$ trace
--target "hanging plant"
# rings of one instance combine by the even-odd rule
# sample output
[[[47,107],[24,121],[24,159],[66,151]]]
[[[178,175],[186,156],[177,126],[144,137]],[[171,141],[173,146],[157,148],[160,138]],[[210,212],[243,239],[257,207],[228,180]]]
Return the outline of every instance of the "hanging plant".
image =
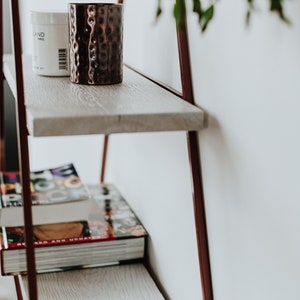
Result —
[[[211,21],[213,19],[215,7],[218,1],[219,0],[211,0],[211,3],[207,7],[203,7],[201,0],[192,0],[193,12],[197,14],[200,27],[203,33],[205,31],[208,25]],[[184,24],[185,20],[186,12],[185,0],[175,0],[175,2],[173,10],[173,14],[176,21],[177,26],[180,27]],[[278,14],[279,18],[286,23],[290,23],[285,15],[283,5],[284,0],[269,0],[269,8],[270,12]],[[246,19],[246,23],[249,24],[251,15],[255,9],[255,3],[254,5],[255,0],[244,0],[248,2],[247,3]],[[156,15],[157,19],[161,15],[162,11],[161,2],[163,0],[158,0]]]

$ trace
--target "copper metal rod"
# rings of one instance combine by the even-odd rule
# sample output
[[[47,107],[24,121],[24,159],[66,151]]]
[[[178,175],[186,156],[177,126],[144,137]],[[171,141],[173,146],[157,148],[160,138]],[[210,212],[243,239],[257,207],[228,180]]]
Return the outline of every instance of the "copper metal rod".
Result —
[[[102,155],[101,173],[100,178],[100,182],[101,184],[105,182],[105,171],[106,167],[107,155],[108,149],[109,135],[105,135],[104,138],[103,150]],[[123,0],[119,0],[117,1],[119,4],[123,4]]]
[[[101,173],[100,182],[101,184],[105,182],[105,172],[107,157],[108,146],[109,136],[107,135],[104,136],[103,145],[102,160],[101,169]]]
[[[104,137],[102,157],[101,170],[100,178],[100,182],[101,184],[104,183],[105,179],[105,171],[107,158],[108,146],[109,139],[109,135],[105,135]],[[119,4],[123,4],[123,0],[119,0],[117,1]]]
[[[22,300],[24,299],[23,296],[22,292],[21,283],[20,285],[21,276],[17,275],[15,276],[14,277],[15,286],[16,290],[17,298],[18,300]]]
[[[1,17],[0,24],[0,52],[1,56],[0,65],[1,74],[0,93],[0,171],[4,171],[5,169],[5,122],[4,117],[5,119],[4,88],[4,81],[3,66],[4,42],[3,13],[3,2],[4,1],[0,0],[0,19]],[[23,299],[20,287],[20,284],[18,276],[14,276],[15,283],[18,300],[22,300]]]
[[[202,183],[202,177],[200,163],[199,148],[197,132],[187,132],[187,140],[189,152],[190,166],[192,173],[193,183],[194,212],[196,228],[196,232],[198,245],[198,255],[200,266],[201,277],[204,300],[208,300],[213,299],[211,285],[211,276],[208,249],[206,225],[203,190]],[[182,94],[167,85],[152,78],[142,73],[131,67],[128,67],[132,70],[173,94],[185,100],[192,99],[192,101],[187,101],[193,104],[194,104],[193,99],[188,97],[192,95],[191,91]],[[150,268],[148,264],[147,268],[152,275],[153,279],[158,282]],[[159,284],[161,293],[164,291]],[[184,82],[186,90],[188,84]],[[194,187],[196,183],[197,187]],[[201,246],[200,249],[199,242]]]
[[[32,220],[30,181],[30,169],[29,156],[28,143],[27,126],[26,113],[24,92],[23,79],[22,51],[21,42],[20,22],[19,5],[18,0],[11,0],[12,19],[13,29],[14,51],[17,92],[17,130],[18,142],[19,156],[21,175],[22,190],[24,214],[24,221],[26,249],[26,255],[28,279],[29,300],[34,300],[38,299],[37,294],[36,267],[35,261],[34,244]]]
[[[5,123],[5,119],[4,121],[5,115],[4,93],[4,86],[3,65],[3,56],[4,52],[3,43],[4,42],[3,35],[4,35],[3,28],[3,2],[4,1],[0,0],[0,19],[1,17],[0,24],[0,51],[1,55],[0,66],[1,73],[0,74],[1,78],[0,79],[1,80],[0,87],[0,171],[4,171],[5,169],[5,127],[4,129]]]
[[[196,228],[197,239],[198,247],[198,254],[201,278],[203,299],[206,300],[213,300],[213,294],[211,272],[210,263],[208,242],[206,221],[205,208],[202,183],[202,178],[199,148],[198,133],[194,131],[190,131],[192,132],[187,132],[187,139],[191,171],[193,180],[194,213]]]
[[[203,300],[213,300],[213,293],[211,271],[210,265],[209,250],[207,231],[203,185],[198,137],[198,133],[194,131],[187,131],[187,140],[192,178],[193,190],[194,212],[198,249],[198,254],[202,288]],[[189,51],[187,28],[186,22],[184,22],[183,26],[177,29],[177,34],[182,86],[182,93],[183,99],[192,104],[196,104],[194,102],[192,80]]]

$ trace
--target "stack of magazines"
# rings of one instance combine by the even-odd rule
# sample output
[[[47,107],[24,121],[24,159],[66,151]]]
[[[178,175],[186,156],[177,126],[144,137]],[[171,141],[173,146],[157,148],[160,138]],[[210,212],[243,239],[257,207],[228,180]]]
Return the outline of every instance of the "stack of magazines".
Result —
[[[88,194],[87,201],[88,213],[86,217],[83,215],[75,220],[70,221],[50,222],[35,223],[33,227],[33,233],[35,241],[35,255],[37,272],[40,273],[82,268],[86,268],[110,265],[141,260],[145,257],[147,233],[144,227],[121,194],[113,184],[94,185],[84,189]],[[7,275],[26,274],[26,260],[24,230],[23,226],[7,226],[0,220],[2,224],[0,232],[1,244],[1,275]],[[1,188],[2,200],[4,195],[7,195],[6,190],[3,190],[5,184],[2,183]],[[74,207],[70,207],[65,213],[72,215]],[[39,219],[45,219],[48,214],[45,210]]]

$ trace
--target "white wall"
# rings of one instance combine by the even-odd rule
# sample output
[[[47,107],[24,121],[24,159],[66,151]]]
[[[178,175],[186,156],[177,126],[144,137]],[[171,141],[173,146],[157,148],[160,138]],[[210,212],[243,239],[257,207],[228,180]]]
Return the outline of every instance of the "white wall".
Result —
[[[298,131],[300,124],[299,114],[300,76],[300,3],[296,1],[286,1],[287,14],[293,22],[292,26],[283,25],[276,17],[266,13],[266,9],[261,2],[261,10],[253,17],[250,29],[244,27],[245,1],[218,1],[215,19],[204,35],[200,33],[195,15],[189,15],[190,41],[195,98],[198,105],[205,109],[208,115],[208,127],[199,134],[200,138],[214,293],[217,300],[295,300],[300,298],[300,287],[298,283],[300,264],[299,216],[300,212],[298,175],[300,170]],[[180,132],[115,135],[110,138],[107,179],[116,183],[135,209],[150,233],[150,247],[151,261],[171,299],[201,299],[201,293],[193,217],[189,168],[186,150],[185,134]],[[127,62],[176,88],[180,87],[175,35],[170,9],[173,1],[162,1],[166,7],[163,18],[153,26],[156,1],[131,0],[126,7],[124,57]],[[57,158],[50,161],[54,151],[44,140],[33,141],[32,164],[37,167],[67,158],[71,152],[84,178],[93,180],[97,175],[93,167],[101,143],[98,136],[60,140],[50,139],[54,144]],[[24,30],[29,32],[28,10],[46,7],[43,1],[23,1]],[[49,8],[61,8],[67,1],[49,1]],[[59,157],[61,144],[68,147],[64,158]],[[30,52],[28,33],[24,41],[25,51]],[[84,145],[83,155],[80,145]]]
[[[299,24],[300,4],[295,1],[287,2],[287,14],[293,22],[292,26],[283,25],[276,16],[269,15],[262,3],[260,12],[253,16],[251,27],[246,29],[244,25],[245,1],[226,0],[218,3],[214,22],[205,35],[199,33],[196,17],[191,15],[189,19],[190,39],[195,97],[198,105],[205,109],[209,117],[208,128],[200,133],[201,149],[214,291],[216,299],[224,300],[281,299],[300,299],[300,288],[297,281],[299,274],[299,212],[300,208],[298,176],[299,164],[298,154],[300,145],[297,138],[300,122],[298,117],[300,106],[297,101],[300,93]],[[130,199],[136,199],[135,206],[152,230],[150,214],[156,207],[165,208],[157,213],[157,222],[169,231],[178,216],[183,224],[188,216],[182,206],[190,201],[184,153],[184,139],[181,135],[163,134],[151,135],[151,140],[147,143],[147,135],[130,137],[130,150],[110,155],[115,159],[118,154],[119,170],[121,163],[134,172],[127,172],[117,177],[120,182],[124,182],[124,191],[133,181],[136,186],[148,187],[145,203],[138,202],[138,190],[129,190]],[[181,252],[172,240],[184,242],[185,231],[191,234],[192,226],[191,222],[184,225],[169,239],[165,237],[165,248],[159,244],[159,235],[153,231],[154,257],[161,267],[159,271],[172,299],[197,299],[201,298],[195,277],[195,261],[193,241],[187,240],[186,252]],[[158,56],[152,57],[153,49],[145,46],[145,38],[135,38],[131,34],[131,43],[143,48],[144,62],[138,60],[136,64],[145,71],[154,74],[158,79],[170,80],[175,75],[170,71],[167,79],[163,77],[168,66],[159,62]],[[174,255],[180,257],[179,263],[185,262],[186,266],[179,276],[180,269],[165,271],[172,262],[171,254],[167,260],[160,252],[176,249]],[[147,170],[148,183],[141,175],[146,164],[142,161],[151,161],[151,168]],[[161,38],[160,48],[162,53],[168,52],[171,46]],[[177,204],[181,211],[170,203],[169,209],[165,209],[166,197]],[[171,32],[162,28],[160,32],[168,41]],[[135,63],[135,54],[128,54],[130,62]],[[152,13],[146,7],[143,12]],[[185,181],[179,186],[180,179]],[[189,293],[185,298],[182,293]],[[163,169],[157,172],[159,166]],[[142,11],[141,6],[136,9]],[[169,192],[171,197],[165,196]],[[162,154],[157,153],[159,148]]]
[[[298,284],[300,262],[298,254],[300,249],[299,229],[300,193],[298,181],[300,160],[298,155],[300,146],[298,136],[300,103],[298,102],[300,93],[300,60],[299,56],[300,38],[300,3],[296,1],[286,1],[287,14],[292,21],[293,26],[287,26],[278,21],[277,17],[264,13],[265,7],[261,6],[261,12],[254,17],[250,28],[244,29],[244,3],[232,0],[219,2],[215,20],[205,36],[199,37],[194,20],[190,19],[190,37],[195,93],[197,101],[209,114],[209,128],[200,133],[211,254],[214,288],[216,299],[261,299],[265,300],[300,299],[300,288]]]

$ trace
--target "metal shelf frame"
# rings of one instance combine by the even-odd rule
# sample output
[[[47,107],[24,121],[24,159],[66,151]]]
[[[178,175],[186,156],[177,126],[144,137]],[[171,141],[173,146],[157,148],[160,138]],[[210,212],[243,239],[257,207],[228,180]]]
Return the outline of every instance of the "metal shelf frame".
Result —
[[[26,242],[29,300],[38,300],[36,270],[34,250],[34,242],[32,232],[32,220],[30,182],[30,168],[28,142],[28,137],[25,102],[24,95],[24,88],[22,60],[22,51],[20,21],[19,0],[10,0],[13,35],[13,49],[15,62],[16,84],[17,95],[16,100],[17,122],[17,129],[20,169],[24,203],[24,211]],[[192,178],[195,225],[197,239],[199,263],[203,300],[213,300],[212,278],[211,273],[205,209],[205,203],[201,168],[200,147],[197,131],[186,131],[186,137],[189,154],[191,176]],[[186,101],[194,105],[194,101],[188,38],[188,31],[186,21],[183,26],[177,29],[177,38],[180,64],[182,88],[181,98]],[[1,69],[0,92],[0,170],[5,170],[5,164],[4,147],[5,143],[4,128],[4,87],[3,60],[1,59],[0,65]],[[100,179],[103,183],[105,176],[106,159],[109,141],[109,136],[105,134],[102,158],[101,176]],[[0,51],[3,59],[3,0],[0,0],[0,14],[1,18],[0,27]],[[15,276],[16,289],[19,299],[22,299],[19,277]],[[152,79],[163,88],[167,89],[169,88]],[[118,1],[120,4],[124,1]]]

